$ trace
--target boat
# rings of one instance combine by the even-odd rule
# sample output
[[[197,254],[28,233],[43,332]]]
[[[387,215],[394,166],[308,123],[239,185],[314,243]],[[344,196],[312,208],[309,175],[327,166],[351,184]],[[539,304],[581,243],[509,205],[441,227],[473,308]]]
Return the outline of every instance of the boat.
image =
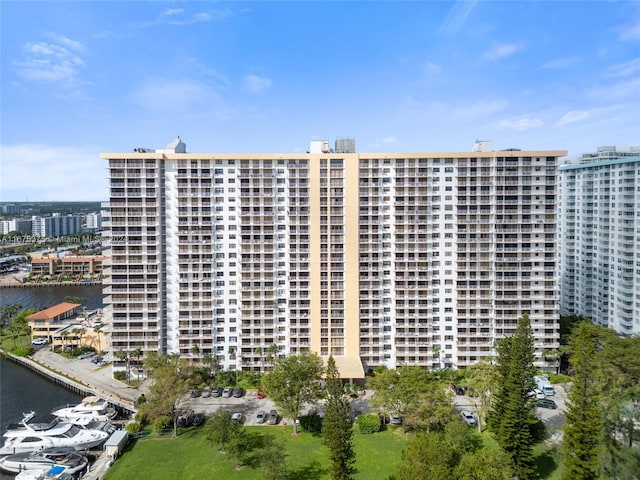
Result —
[[[35,453],[20,453],[6,456],[0,459],[0,469],[13,473],[18,473],[27,470],[49,470],[53,467],[63,467],[65,472],[71,474],[75,474],[84,470],[89,463],[87,457],[78,453],[71,447],[51,447]]]
[[[71,447],[75,450],[84,450],[99,445],[107,439],[109,435],[107,431],[91,428],[83,428],[55,417],[48,418],[43,421],[34,421],[35,411],[24,414],[23,419],[19,424],[10,424],[4,434],[4,444],[0,449],[0,455],[9,455],[18,453],[35,452],[46,448],[57,447]]]
[[[56,466],[55,467],[42,469],[26,470],[14,477],[14,480],[75,480],[76,476],[67,472],[65,467]]]
[[[87,396],[78,405],[68,405],[56,407],[51,413],[60,419],[80,425],[85,425],[89,422],[94,421],[99,421],[103,422],[112,420],[116,415],[116,410],[109,405],[107,401],[97,396]]]

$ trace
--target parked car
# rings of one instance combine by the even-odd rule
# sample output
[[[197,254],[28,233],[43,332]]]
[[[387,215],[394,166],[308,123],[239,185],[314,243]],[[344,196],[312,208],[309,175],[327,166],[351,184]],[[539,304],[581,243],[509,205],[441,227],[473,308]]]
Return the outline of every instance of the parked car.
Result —
[[[210,397],[211,393],[211,387],[209,386],[205,386],[202,391],[201,394],[201,396],[202,398],[206,398]]]
[[[222,396],[224,398],[229,398],[231,397],[233,392],[233,388],[231,387],[226,387],[223,389]]]
[[[544,399],[545,397],[544,392],[538,389],[535,389],[529,392],[529,396],[536,399]]]
[[[537,406],[541,408],[556,409],[557,407],[556,403],[553,400],[545,398],[543,398],[537,400]]]
[[[269,413],[268,419],[267,423],[270,425],[274,425],[278,424],[280,418],[278,412],[275,410],[271,410]]]
[[[194,413],[191,423],[192,426],[200,426],[204,423],[205,419],[205,414],[202,412],[197,412],[199,413]]]
[[[266,419],[266,415],[265,411],[261,411],[263,410],[259,411],[258,412],[256,416],[256,424],[264,424]]]
[[[259,389],[258,387],[257,394],[257,398],[260,399],[264,399],[266,396],[260,387]]]
[[[218,386],[214,386],[211,391],[211,397],[220,397],[222,394],[222,387]]]
[[[76,357],[79,360],[88,359],[94,357],[96,353],[92,352],[86,352],[81,354]]]
[[[194,412],[190,409],[186,409],[179,412],[177,419],[177,426],[180,427],[186,427],[191,426],[193,419]]]
[[[36,346],[45,345],[49,342],[48,341],[47,338],[43,337],[39,337],[32,340],[32,345]]]
[[[242,423],[243,421],[243,414],[239,412],[234,412],[231,417],[231,421]]]
[[[475,416],[471,413],[467,411],[462,411],[461,414],[461,418],[470,426],[476,425],[476,420]]]
[[[465,389],[462,387],[458,385],[452,384],[451,387],[455,394],[459,396],[461,396],[465,394]]]
[[[201,394],[200,390],[196,389],[192,389],[190,393],[191,398],[198,398]]]
[[[103,362],[103,357],[99,356],[92,357],[90,361],[95,364],[99,364]]]
[[[394,415],[390,417],[390,424],[393,425],[401,425],[402,423],[402,419],[400,416]]]
[[[240,387],[237,387],[233,389],[233,394],[232,392],[233,397],[238,398],[242,398],[240,397],[244,396],[245,392],[244,388]]]

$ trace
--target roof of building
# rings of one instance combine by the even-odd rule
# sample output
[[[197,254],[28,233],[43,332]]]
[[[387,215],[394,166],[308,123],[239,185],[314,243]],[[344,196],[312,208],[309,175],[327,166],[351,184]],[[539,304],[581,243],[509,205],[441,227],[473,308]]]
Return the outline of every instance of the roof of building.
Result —
[[[357,357],[339,356],[333,356],[334,359],[341,378],[347,379],[351,378],[352,379],[365,378],[364,371],[361,360]],[[323,357],[325,364],[329,357]]]
[[[73,310],[81,306],[81,304],[63,302],[54,306],[53,306],[31,315],[26,319],[31,320],[45,320],[54,318],[69,311]]]

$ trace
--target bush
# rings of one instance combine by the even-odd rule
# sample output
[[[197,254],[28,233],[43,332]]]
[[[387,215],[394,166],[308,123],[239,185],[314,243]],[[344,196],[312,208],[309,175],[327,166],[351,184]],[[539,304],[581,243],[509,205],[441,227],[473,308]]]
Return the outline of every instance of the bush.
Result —
[[[299,417],[300,425],[301,429],[306,432],[313,433],[320,433],[322,429],[323,419],[320,415],[316,414],[309,414]]]
[[[370,434],[375,433],[379,431],[381,427],[381,422],[379,417],[375,414],[364,414],[358,416],[357,421],[358,429],[360,433],[366,434]]]
[[[125,426],[125,430],[130,434],[138,433],[141,429],[141,424],[137,422],[133,422],[131,423],[130,423]]]
[[[126,372],[124,371],[114,371],[113,374],[114,379],[122,381],[125,381],[126,377]]]

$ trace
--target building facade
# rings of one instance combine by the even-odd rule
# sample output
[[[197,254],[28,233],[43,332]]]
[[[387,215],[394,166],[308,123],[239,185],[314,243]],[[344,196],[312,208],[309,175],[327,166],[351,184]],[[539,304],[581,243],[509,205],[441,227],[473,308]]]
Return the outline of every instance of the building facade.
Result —
[[[110,204],[103,226],[112,265],[105,270],[107,311],[111,317],[113,350],[161,351],[201,360],[214,356],[223,368],[261,370],[268,364],[268,351],[274,344],[281,355],[311,351],[336,357],[343,377],[361,377],[364,370],[378,366],[417,365],[432,369],[465,367],[495,354],[495,340],[514,333],[518,317],[527,312],[532,322],[539,367],[548,366],[544,354],[558,348],[559,303],[556,228],[556,164],[563,151],[493,151],[485,146],[473,152],[441,153],[336,153],[319,144],[306,154],[190,154],[179,138],[164,150],[101,154],[109,163]]]
[[[58,237],[76,234],[81,232],[81,223],[82,219],[80,216],[68,215],[56,215],[49,217],[34,217],[32,220],[32,235],[40,237]]]
[[[559,166],[560,187],[561,303],[561,314],[566,315],[585,315],[600,325],[614,329],[618,333],[628,335],[640,333],[640,147],[633,147],[627,151],[617,151],[615,147],[599,147],[595,153],[584,154],[577,162]]]

